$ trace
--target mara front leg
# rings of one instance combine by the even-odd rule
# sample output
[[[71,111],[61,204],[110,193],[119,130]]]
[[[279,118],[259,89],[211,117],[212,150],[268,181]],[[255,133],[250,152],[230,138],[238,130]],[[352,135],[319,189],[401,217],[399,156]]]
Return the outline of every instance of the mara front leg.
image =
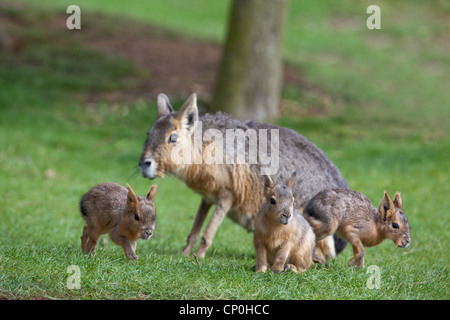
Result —
[[[209,210],[211,208],[212,204],[202,199],[201,203],[198,210],[195,218],[194,223],[189,235],[188,234],[187,242],[185,246],[182,251],[182,254],[188,256],[192,250],[196,243],[200,232],[205,220]]]
[[[352,266],[354,265],[360,268],[364,267],[364,262],[365,250],[363,245],[361,241],[357,235],[349,237],[349,242],[351,243],[354,253],[354,257],[350,260],[349,265]]]
[[[218,202],[210,220],[206,228],[204,233],[200,244],[198,249],[196,253],[197,256],[203,258],[211,245],[214,237],[218,229],[224,218],[232,206],[232,197],[228,194],[219,198]]]
[[[265,272],[267,269],[267,252],[265,247],[262,243],[258,242],[254,242],[256,243],[254,244],[257,258],[256,261],[256,268],[255,272]]]
[[[136,250],[136,241],[132,241],[121,235],[114,229],[112,229],[109,234],[111,240],[122,247],[127,258],[132,260],[136,260],[139,258],[138,257],[135,252]]]
[[[272,266],[272,271],[275,273],[279,273],[283,271],[285,267],[287,261],[289,257],[291,247],[287,244],[284,244],[286,245],[281,246],[278,251],[276,255],[275,260]]]
[[[131,241],[125,238],[122,238],[121,241],[121,245],[124,251],[127,258],[131,260],[137,260],[139,259],[137,255],[136,254],[136,241]]]

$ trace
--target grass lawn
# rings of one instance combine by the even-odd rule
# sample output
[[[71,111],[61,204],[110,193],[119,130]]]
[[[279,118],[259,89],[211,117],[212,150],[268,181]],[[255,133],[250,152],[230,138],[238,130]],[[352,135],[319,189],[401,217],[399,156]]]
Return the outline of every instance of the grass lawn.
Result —
[[[74,41],[68,29],[49,35],[39,22],[50,20],[72,2],[44,0],[42,8],[37,8],[29,1],[0,3],[0,13],[11,23],[8,30],[26,40],[25,49],[16,55],[0,49],[0,299],[371,299],[449,299],[449,246],[450,176],[449,98],[450,72],[448,6],[443,2],[399,2],[381,1],[382,30],[369,30],[365,27],[367,0],[354,5],[354,1],[291,2],[286,27],[285,62],[301,71],[308,84],[303,87],[286,85],[283,90],[282,115],[277,123],[296,130],[318,145],[336,164],[353,189],[364,192],[377,206],[385,191],[401,191],[406,215],[410,221],[412,242],[407,249],[398,249],[388,240],[366,252],[366,267],[360,270],[346,266],[353,253],[350,246],[326,267],[315,266],[303,273],[254,274],[255,256],[251,235],[228,219],[222,224],[205,259],[180,256],[201,198],[175,178],[145,180],[138,173],[137,162],[148,130],[155,118],[155,103],[138,97],[124,102],[101,98],[114,91],[131,89],[140,81],[151,81],[152,75],[142,71],[132,62],[115,54],[106,54]],[[130,184],[137,193],[144,196],[153,182],[160,186],[155,200],[157,211],[157,226],[153,239],[137,243],[138,261],[127,261],[121,248],[109,241],[99,245],[96,257],[82,255],[79,242],[83,224],[78,207],[80,197],[95,184],[108,181]],[[79,0],[82,17],[92,15],[94,10],[106,13],[109,18],[102,21],[101,29],[117,22],[119,13],[137,23],[149,23],[189,37],[219,42],[223,38],[227,1],[135,1],[132,5],[123,1],[98,2]],[[71,274],[67,268],[74,265],[80,270],[81,289],[68,289]],[[381,280],[379,289],[369,289],[371,264],[380,268]],[[177,108],[186,96],[171,101]]]

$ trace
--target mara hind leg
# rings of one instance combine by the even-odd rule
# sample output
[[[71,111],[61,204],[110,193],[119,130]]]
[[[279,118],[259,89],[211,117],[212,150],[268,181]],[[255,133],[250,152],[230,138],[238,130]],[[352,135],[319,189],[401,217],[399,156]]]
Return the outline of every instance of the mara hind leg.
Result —
[[[304,271],[309,268],[311,267],[311,266],[314,262],[315,247],[313,246],[302,256],[300,264],[298,266],[299,271]]]
[[[98,239],[100,236],[102,234],[93,228],[92,228],[88,226],[90,225],[86,224],[83,228],[83,233],[81,237],[81,242],[82,251],[87,254],[90,253],[94,255],[95,256]]]
[[[81,248],[84,253],[88,252],[87,251],[87,244],[89,240],[88,231],[88,227],[87,223],[86,223],[83,228],[83,232],[81,237]]]
[[[308,269],[311,265],[313,261],[312,256],[313,258],[312,251],[311,254],[299,258],[289,262],[285,264],[285,266],[284,270],[287,271],[289,270],[295,273],[302,272],[303,272]]]
[[[206,218],[209,210],[211,208],[212,204],[208,202],[204,199],[202,199],[201,203],[197,212],[194,222],[194,224],[187,239],[187,242],[185,246],[182,251],[182,254],[188,256],[197,242],[199,234]]]
[[[316,246],[314,254],[314,261],[321,261],[318,263],[325,264],[327,260],[336,258],[336,254],[334,242],[333,235],[329,235],[324,238],[316,242]]]
[[[298,273],[299,271],[297,267],[294,264],[288,263],[285,266],[284,271],[291,271],[295,273]],[[299,270],[302,271],[304,270]]]
[[[313,262],[321,264],[326,264],[327,259],[334,259],[336,255],[335,246],[334,242],[333,235],[336,231],[338,225],[337,221],[321,221],[313,218],[309,216],[305,216],[308,222],[313,229],[316,237],[316,243],[313,258]]]
[[[309,268],[313,262],[314,252],[314,244],[312,241],[309,246],[302,247],[293,254],[292,254],[287,263],[285,267],[285,271],[287,269],[291,269],[292,271],[296,273],[298,272],[302,272]]]

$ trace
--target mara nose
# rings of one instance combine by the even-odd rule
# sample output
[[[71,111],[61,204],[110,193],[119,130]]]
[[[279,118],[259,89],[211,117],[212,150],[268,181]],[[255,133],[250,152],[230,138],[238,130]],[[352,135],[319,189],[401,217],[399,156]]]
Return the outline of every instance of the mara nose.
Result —
[[[143,239],[150,239],[148,238],[152,237],[153,233],[153,230],[151,229],[148,229],[144,230],[144,231],[141,237]]]
[[[139,162],[139,166],[150,167],[152,163],[151,159],[147,158],[145,159],[141,162],[140,160]]]
[[[291,214],[288,212],[283,212],[282,215],[282,217],[286,218],[290,218]]]

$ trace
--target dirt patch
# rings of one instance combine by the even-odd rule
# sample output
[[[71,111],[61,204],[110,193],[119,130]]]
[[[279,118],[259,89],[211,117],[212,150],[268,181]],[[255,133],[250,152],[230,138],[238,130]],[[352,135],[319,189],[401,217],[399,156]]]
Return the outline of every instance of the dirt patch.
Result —
[[[82,46],[99,51],[107,55],[121,57],[133,62],[139,71],[130,81],[131,85],[123,89],[105,92],[92,92],[87,95],[88,102],[103,100],[113,102],[134,101],[139,98],[148,101],[154,101],[159,93],[164,92],[170,97],[184,99],[193,92],[197,92],[199,99],[206,103],[211,101],[222,52],[222,47],[218,44],[187,38],[160,28],[119,17],[100,14],[83,13],[82,30],[68,30],[66,26],[67,15],[63,12],[46,13],[43,20],[42,15],[30,16],[24,14],[19,6],[5,14],[0,9],[0,18],[3,23],[3,48],[10,46],[11,51],[17,52],[24,49],[27,45],[27,41],[14,34],[15,26],[19,25],[23,27],[43,29],[45,40]],[[300,72],[295,67],[286,65],[284,69],[284,83],[299,86],[306,89],[310,87]]]
[[[131,40],[118,37],[113,37],[105,39],[100,39],[87,43],[88,46],[98,49],[108,54],[112,53],[130,60],[142,70],[148,74],[148,80],[139,83],[138,87],[134,90],[133,95],[143,98],[154,98],[157,94],[164,92],[170,96],[175,96],[184,98],[195,92],[204,100],[210,101],[214,84],[216,71],[220,58],[221,51],[220,47],[212,44],[168,37],[164,38],[155,37],[147,38],[137,36]]]
[[[215,83],[216,73],[219,67],[222,51],[222,46],[217,44],[184,37],[151,25],[139,23],[125,19],[96,14],[84,16],[82,30],[73,32],[68,30],[65,25],[67,17],[64,15],[52,17],[46,24],[49,33],[62,32],[73,37],[75,32],[75,40],[90,48],[99,50],[105,54],[119,56],[131,61],[143,72],[145,79],[141,81],[135,86],[124,91],[111,92],[105,97],[109,100],[141,98],[147,100],[154,100],[159,93],[164,92],[170,96],[184,99],[193,92],[197,93],[200,99],[206,102],[211,101]],[[299,70],[291,66],[285,66],[284,77],[284,83],[306,87],[306,82]]]

